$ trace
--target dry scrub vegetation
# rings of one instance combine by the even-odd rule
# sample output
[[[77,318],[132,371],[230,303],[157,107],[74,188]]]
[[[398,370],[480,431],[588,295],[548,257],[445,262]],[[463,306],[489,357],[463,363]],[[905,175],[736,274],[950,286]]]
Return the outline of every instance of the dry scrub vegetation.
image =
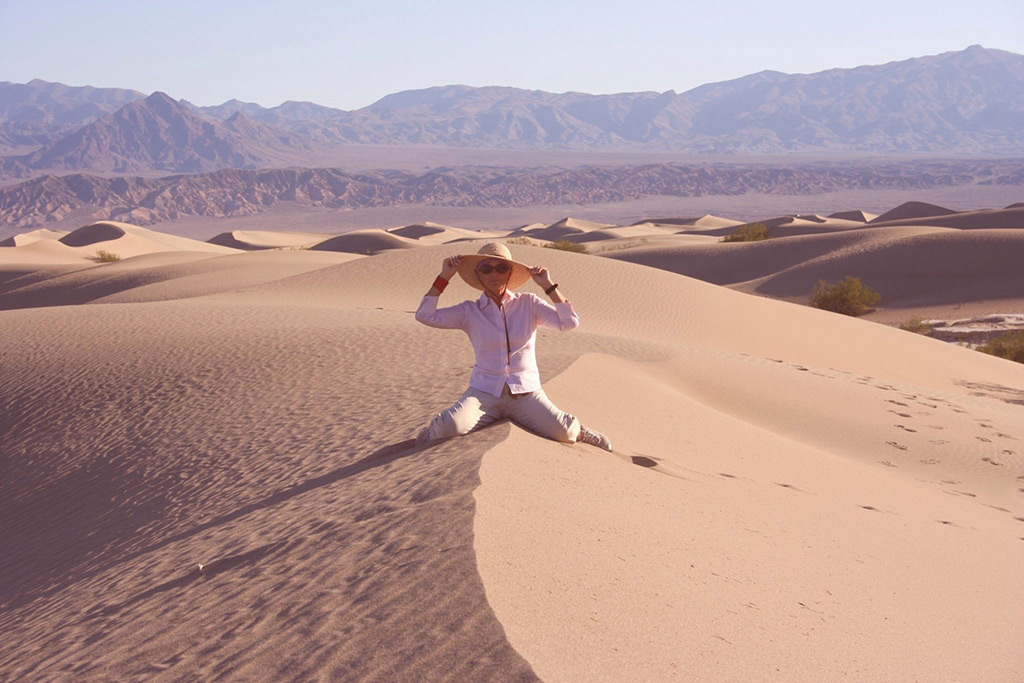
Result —
[[[815,286],[810,299],[810,304],[814,307],[821,309],[856,317],[865,314],[870,307],[875,305],[881,301],[881,295],[863,283],[858,277],[849,276],[837,284],[832,284],[820,279]]]
[[[94,260],[101,263],[115,262],[121,260],[121,256],[119,254],[105,250],[100,250],[91,258]]]
[[[763,223],[754,223],[737,226],[730,234],[722,238],[721,242],[740,242],[759,241],[768,239],[769,235],[769,228]]]

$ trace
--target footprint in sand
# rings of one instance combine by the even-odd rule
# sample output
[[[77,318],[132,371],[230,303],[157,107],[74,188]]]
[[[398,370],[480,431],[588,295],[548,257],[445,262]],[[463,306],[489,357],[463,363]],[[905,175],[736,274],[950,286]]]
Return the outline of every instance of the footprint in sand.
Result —
[[[896,515],[897,513],[891,511],[880,509],[874,506],[868,505],[857,505],[862,509],[869,511],[881,513],[886,514],[892,514]]]
[[[908,418],[912,417],[910,414],[902,413],[895,410],[890,410],[888,411],[902,418]]]
[[[1011,435],[1002,433],[997,433],[996,436],[1000,438],[1008,439],[1013,440],[1018,440],[1017,438]]]
[[[987,443],[991,443],[993,442],[989,439],[984,437],[976,436],[975,438],[980,441]]]
[[[944,445],[949,443],[949,441],[945,440],[930,440],[930,444],[931,443],[935,445]]]
[[[990,464],[994,466],[1003,466],[1003,463],[995,461],[995,460],[990,457],[984,457],[986,458],[981,458],[982,461]]]
[[[909,407],[908,404],[897,401],[890,399],[886,402],[904,407]]]
[[[793,490],[804,493],[808,493],[802,490],[795,486],[790,484],[777,482],[772,482],[776,485],[785,488]]]
[[[927,459],[925,460],[920,460],[921,464],[932,465],[938,464],[942,461],[935,459]]]
[[[898,425],[894,425],[894,426],[907,432],[915,433],[918,431],[900,424],[896,424]]]
[[[1002,455],[1014,455],[1015,451],[1014,451],[1006,449],[1002,450]]]
[[[891,446],[899,450],[904,451],[908,450],[908,447],[897,442],[893,441],[887,441],[886,443]]]
[[[899,466],[889,461],[883,460],[884,461],[879,461],[881,465],[882,464],[887,467],[896,468]]]
[[[658,473],[680,479],[691,481],[681,473],[669,466],[666,466],[658,459],[646,456],[622,456],[633,464],[646,468]]]

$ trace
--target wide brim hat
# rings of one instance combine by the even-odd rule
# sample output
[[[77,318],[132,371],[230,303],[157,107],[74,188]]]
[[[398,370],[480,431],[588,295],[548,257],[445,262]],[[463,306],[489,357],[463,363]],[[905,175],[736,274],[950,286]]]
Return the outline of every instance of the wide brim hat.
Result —
[[[514,290],[531,280],[530,267],[514,260],[507,246],[497,242],[491,242],[483,245],[477,253],[460,255],[458,272],[462,279],[471,287],[483,291],[484,288],[476,273],[476,267],[481,261],[495,259],[506,261],[512,267],[507,286],[507,290]]]

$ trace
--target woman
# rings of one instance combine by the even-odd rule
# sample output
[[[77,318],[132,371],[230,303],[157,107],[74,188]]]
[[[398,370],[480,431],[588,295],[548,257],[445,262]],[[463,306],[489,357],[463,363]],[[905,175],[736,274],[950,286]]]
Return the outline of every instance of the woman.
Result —
[[[454,256],[444,259],[441,273],[423,299],[416,313],[418,322],[437,328],[462,330],[468,335],[476,353],[476,360],[468,389],[455,404],[436,416],[417,436],[417,444],[464,434],[506,417],[539,435],[561,442],[584,442],[612,451],[611,444],[603,434],[582,426],[577,418],[560,410],[552,404],[541,387],[535,352],[536,327],[542,325],[564,331],[576,328],[580,322],[571,304],[564,298],[544,267],[529,267],[513,260],[506,245],[492,242],[484,245],[477,254]],[[456,272],[472,287],[483,292],[478,300],[469,300],[448,308],[437,309],[440,295]],[[520,294],[513,291],[532,278],[552,300],[554,307],[533,294]]]

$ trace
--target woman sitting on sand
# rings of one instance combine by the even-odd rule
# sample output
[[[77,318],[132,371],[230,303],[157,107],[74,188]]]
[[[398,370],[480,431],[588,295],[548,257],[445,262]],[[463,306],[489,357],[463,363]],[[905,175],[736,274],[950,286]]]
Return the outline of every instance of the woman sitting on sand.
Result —
[[[543,437],[566,443],[581,441],[612,451],[611,444],[603,434],[582,426],[577,418],[560,410],[552,404],[541,387],[535,352],[536,327],[542,325],[564,331],[578,327],[579,320],[571,305],[561,294],[544,267],[529,267],[513,260],[507,247],[499,243],[487,243],[476,254],[454,256],[444,259],[441,273],[423,299],[416,313],[416,319],[423,324],[442,329],[462,329],[469,337],[477,354],[468,389],[455,404],[436,416],[418,435],[416,444],[466,434],[505,417]],[[479,299],[465,301],[455,306],[437,309],[439,297],[456,271],[470,287],[484,291]],[[533,294],[521,294],[512,292],[532,278],[554,302],[554,307]]]

